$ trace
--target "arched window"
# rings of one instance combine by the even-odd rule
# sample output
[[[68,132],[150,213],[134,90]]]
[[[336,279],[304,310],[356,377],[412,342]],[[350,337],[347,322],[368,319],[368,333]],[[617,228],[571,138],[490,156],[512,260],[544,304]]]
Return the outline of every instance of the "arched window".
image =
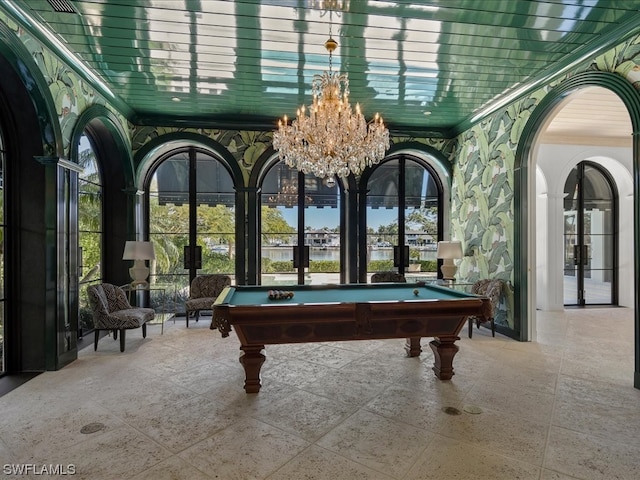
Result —
[[[87,286],[101,282],[103,275],[102,265],[103,213],[103,184],[91,138],[85,133],[79,138],[78,149],[78,163],[82,170],[78,177],[78,238],[79,248],[78,252],[79,280],[79,314],[78,337],[82,337],[93,330],[93,320],[87,294]]]
[[[189,284],[197,274],[220,273],[228,274],[234,279],[236,248],[235,230],[236,222],[235,191],[232,176],[224,164],[210,153],[196,147],[188,147],[172,151],[159,160],[156,167],[150,172],[145,189],[148,193],[149,240],[153,242],[156,258],[152,265],[150,283],[173,287],[168,292],[178,292],[179,311],[184,311],[183,301],[189,294]]]
[[[361,196],[360,215],[365,215],[364,224],[365,235],[361,235],[359,240],[361,260],[362,282],[376,271],[395,271],[415,280],[431,280],[437,277],[437,262],[436,255],[437,243],[440,239],[443,221],[442,199],[443,191],[440,180],[431,166],[417,158],[409,155],[399,155],[391,157],[363,175],[361,182],[361,190],[366,194]]]

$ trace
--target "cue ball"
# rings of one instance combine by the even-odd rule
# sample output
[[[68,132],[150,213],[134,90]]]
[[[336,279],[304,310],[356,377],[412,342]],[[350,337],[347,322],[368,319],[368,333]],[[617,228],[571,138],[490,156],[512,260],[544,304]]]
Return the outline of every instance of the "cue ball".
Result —
[[[418,289],[414,289],[413,292],[414,295],[417,296],[419,295],[419,291]]]

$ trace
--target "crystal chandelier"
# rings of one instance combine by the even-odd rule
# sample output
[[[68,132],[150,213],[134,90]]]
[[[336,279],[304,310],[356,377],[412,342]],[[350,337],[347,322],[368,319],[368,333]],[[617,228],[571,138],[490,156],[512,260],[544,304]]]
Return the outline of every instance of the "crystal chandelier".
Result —
[[[381,118],[377,113],[372,121],[367,123],[357,103],[354,112],[349,102],[349,82],[347,73],[332,73],[332,54],[338,45],[329,32],[331,37],[325,42],[325,47],[329,53],[329,70],[320,75],[314,75],[312,82],[313,101],[308,116],[304,105],[297,110],[297,119],[289,123],[286,116],[278,122],[278,128],[273,137],[273,148],[279,152],[279,158],[289,166],[321,178],[337,177],[345,177],[352,173],[359,176],[366,167],[379,163],[384,157],[389,145],[389,133]]]

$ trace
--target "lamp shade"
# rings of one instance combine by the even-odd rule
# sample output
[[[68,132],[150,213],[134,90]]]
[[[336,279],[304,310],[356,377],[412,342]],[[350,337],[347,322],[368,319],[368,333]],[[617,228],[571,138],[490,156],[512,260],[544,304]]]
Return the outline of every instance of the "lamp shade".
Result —
[[[154,248],[152,242],[146,241],[127,241],[125,245],[123,256],[123,260],[151,260],[155,258]]]
[[[437,247],[437,252],[436,257],[442,259],[461,259],[463,256],[462,247],[460,241],[439,241]]]

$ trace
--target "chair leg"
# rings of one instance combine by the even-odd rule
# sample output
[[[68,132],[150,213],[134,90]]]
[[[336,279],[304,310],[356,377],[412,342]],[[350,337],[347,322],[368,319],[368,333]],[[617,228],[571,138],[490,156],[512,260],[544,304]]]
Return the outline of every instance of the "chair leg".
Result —
[[[143,338],[146,338],[146,326],[147,328],[146,322],[142,324],[142,332]]]
[[[199,320],[199,316],[200,310],[197,310],[195,313],[195,321],[198,322]]]
[[[469,338],[472,338],[473,326],[473,320],[474,319],[470,318],[468,320],[468,334]]]
[[[186,311],[186,328],[190,327],[189,326],[189,317],[191,313],[190,311]]]
[[[125,348],[125,329],[121,329],[120,332],[120,351],[123,352],[124,352]]]
[[[118,331],[119,330],[115,329],[114,328],[113,333],[114,340],[117,340],[118,336]]]
[[[96,329],[93,331],[95,332],[94,339],[94,351],[97,351],[97,347],[99,338],[99,331],[100,330]]]
[[[495,337],[495,323],[493,318],[491,318],[491,328],[492,336]]]

